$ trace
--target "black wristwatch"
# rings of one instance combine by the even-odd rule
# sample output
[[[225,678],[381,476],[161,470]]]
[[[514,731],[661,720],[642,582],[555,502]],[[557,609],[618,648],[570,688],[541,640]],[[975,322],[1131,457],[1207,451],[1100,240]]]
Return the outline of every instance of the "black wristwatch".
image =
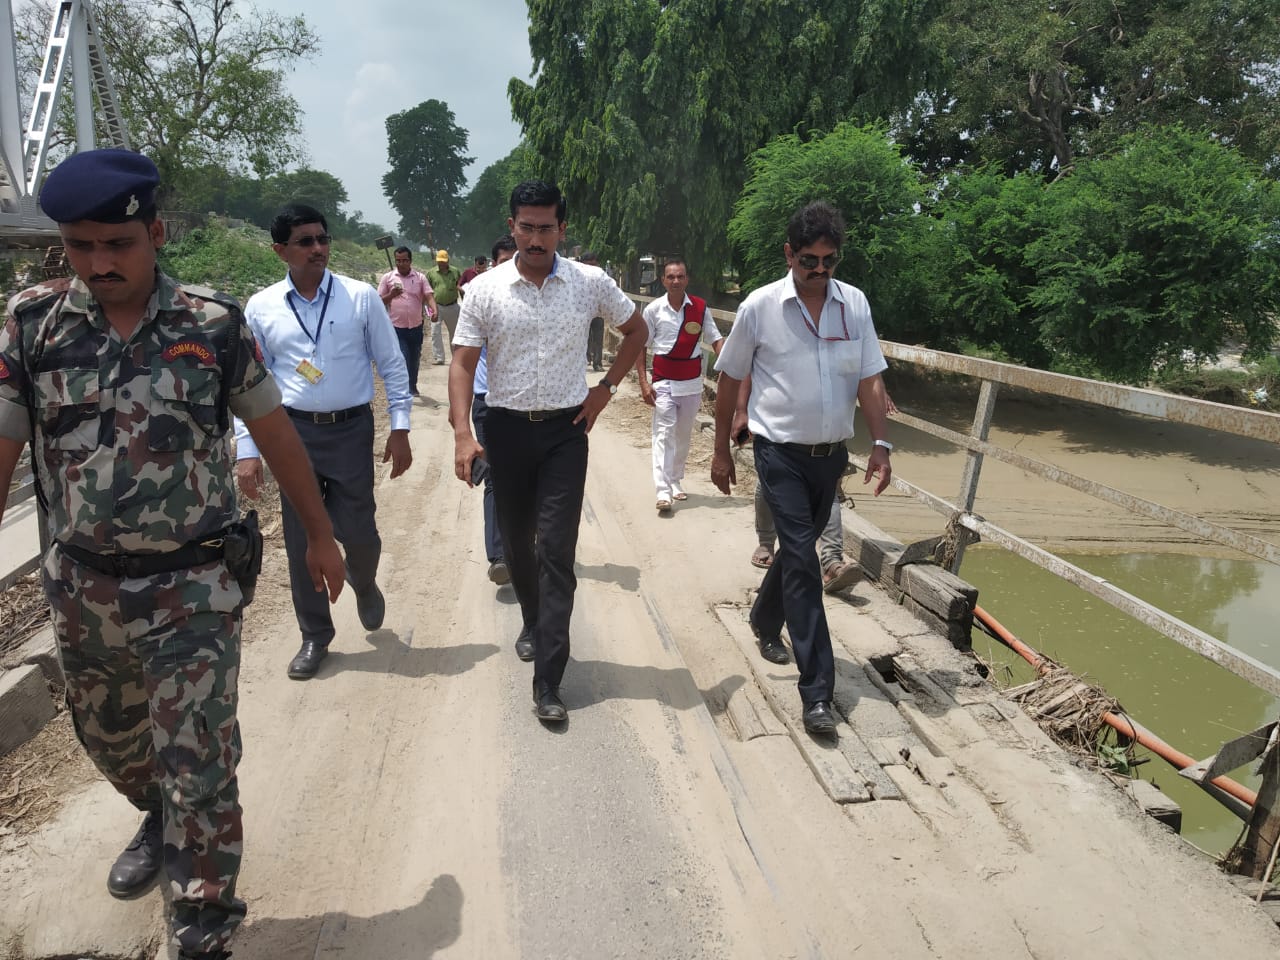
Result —
[[[606,375],[600,380],[599,385],[607,388],[611,396],[617,394],[617,386],[610,381]]]

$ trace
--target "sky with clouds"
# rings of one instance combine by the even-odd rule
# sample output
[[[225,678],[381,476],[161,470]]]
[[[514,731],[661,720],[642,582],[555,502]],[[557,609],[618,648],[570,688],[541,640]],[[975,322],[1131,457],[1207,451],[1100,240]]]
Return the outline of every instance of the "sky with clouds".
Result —
[[[337,175],[349,192],[348,211],[361,210],[365,219],[394,229],[398,219],[382,193],[380,181],[387,168],[385,118],[429,99],[440,99],[454,112],[455,122],[469,133],[469,155],[476,159],[466,170],[470,182],[519,143],[519,126],[512,120],[505,87],[512,76],[529,79],[531,68],[526,0],[490,0],[475,4],[445,4],[433,0],[255,0],[261,7],[285,16],[302,15],[321,39],[321,52],[310,61],[302,62],[288,78],[288,87],[304,112],[305,149],[311,166]]]

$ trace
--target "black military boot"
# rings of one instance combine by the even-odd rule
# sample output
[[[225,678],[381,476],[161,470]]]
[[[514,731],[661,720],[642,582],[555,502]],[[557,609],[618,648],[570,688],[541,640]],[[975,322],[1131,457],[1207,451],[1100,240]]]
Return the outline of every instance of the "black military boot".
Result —
[[[184,949],[179,951],[179,960],[228,960],[233,955],[228,951],[218,950],[203,952],[191,952]]]
[[[136,896],[148,889],[158,873],[162,864],[162,818],[159,812],[149,812],[134,838],[113,864],[107,883],[108,889],[112,896],[123,899]]]

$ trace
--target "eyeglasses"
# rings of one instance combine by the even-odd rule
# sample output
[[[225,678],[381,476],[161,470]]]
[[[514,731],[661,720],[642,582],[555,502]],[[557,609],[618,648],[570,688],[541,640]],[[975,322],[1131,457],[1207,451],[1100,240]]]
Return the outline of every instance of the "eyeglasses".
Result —
[[[332,241],[331,235],[327,234],[302,236],[294,240],[290,240],[289,243],[304,248],[309,248],[316,245],[329,246]]]
[[[800,254],[796,256],[796,261],[801,268],[807,270],[812,270],[818,267],[820,263],[826,270],[832,270],[839,263],[841,258],[839,253],[833,253],[820,258],[816,255],[810,254]]]
[[[558,229],[559,224],[534,224],[518,221],[515,223],[516,231],[526,236],[535,235],[549,235]]]

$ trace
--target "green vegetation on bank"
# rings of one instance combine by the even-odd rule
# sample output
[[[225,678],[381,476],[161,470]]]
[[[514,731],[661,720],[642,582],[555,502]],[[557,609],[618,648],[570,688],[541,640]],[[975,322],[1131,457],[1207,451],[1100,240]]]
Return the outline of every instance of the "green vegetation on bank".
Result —
[[[243,304],[253,293],[284,278],[286,269],[271,247],[270,237],[266,232],[250,226],[229,228],[214,220],[204,226],[192,230],[177,241],[166,245],[161,252],[160,261],[163,271],[184,282],[209,286],[236,297]],[[385,254],[377,249],[339,240],[331,249],[330,268],[336,272],[373,283],[387,267]]]

